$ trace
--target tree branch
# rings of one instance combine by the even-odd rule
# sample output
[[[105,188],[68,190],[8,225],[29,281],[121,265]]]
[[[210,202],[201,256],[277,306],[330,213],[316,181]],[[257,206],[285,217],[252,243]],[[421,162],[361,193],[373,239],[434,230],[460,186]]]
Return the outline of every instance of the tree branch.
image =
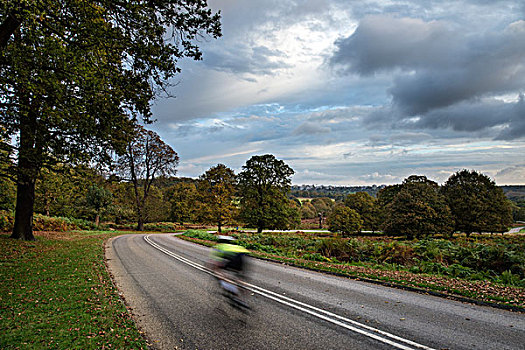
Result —
[[[17,18],[15,13],[10,13],[4,21],[0,25],[0,52],[4,50],[7,46],[7,44],[10,38],[16,31],[21,25],[22,21]]]

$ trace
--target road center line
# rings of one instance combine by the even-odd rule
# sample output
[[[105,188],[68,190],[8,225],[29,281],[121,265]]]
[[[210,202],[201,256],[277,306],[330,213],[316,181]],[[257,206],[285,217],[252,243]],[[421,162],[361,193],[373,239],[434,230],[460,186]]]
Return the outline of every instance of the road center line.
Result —
[[[375,328],[313,306],[248,283],[244,283],[245,288],[262,296],[306,313],[349,330],[379,341],[399,349],[407,350],[416,349],[433,350],[432,348]],[[152,241],[148,235],[143,239],[153,247],[177,260],[208,274],[216,276],[214,272],[204,266],[194,262],[167,249]]]

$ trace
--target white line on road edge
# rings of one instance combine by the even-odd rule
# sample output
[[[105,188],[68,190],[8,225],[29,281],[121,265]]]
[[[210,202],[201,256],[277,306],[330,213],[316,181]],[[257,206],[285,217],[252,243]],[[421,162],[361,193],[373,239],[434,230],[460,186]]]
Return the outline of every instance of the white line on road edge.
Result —
[[[264,297],[271,299],[280,303],[304,312],[334,324],[392,346],[399,349],[409,350],[416,349],[433,350],[432,348],[392,334],[366,325],[327,311],[276,293],[248,283],[243,283],[245,288]],[[215,276],[215,273],[207,268],[188,259],[176,254],[154,242],[146,235],[143,239],[150,245],[162,252],[178,260],[199,270]],[[401,344],[397,342],[406,343]],[[390,339],[398,341],[396,342]],[[361,328],[353,327],[356,326]]]

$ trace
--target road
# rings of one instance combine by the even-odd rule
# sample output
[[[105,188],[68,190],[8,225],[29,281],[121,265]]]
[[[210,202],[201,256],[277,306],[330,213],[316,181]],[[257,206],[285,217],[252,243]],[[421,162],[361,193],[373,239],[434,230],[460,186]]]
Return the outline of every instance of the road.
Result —
[[[154,349],[499,349],[525,349],[525,314],[479,306],[319,273],[255,259],[249,260],[251,289],[248,301],[252,308],[252,312],[244,313],[230,307],[217,293],[214,279],[204,268],[210,249],[175,238],[173,235],[122,235],[106,243],[106,256],[109,269],[140,327],[146,334]]]

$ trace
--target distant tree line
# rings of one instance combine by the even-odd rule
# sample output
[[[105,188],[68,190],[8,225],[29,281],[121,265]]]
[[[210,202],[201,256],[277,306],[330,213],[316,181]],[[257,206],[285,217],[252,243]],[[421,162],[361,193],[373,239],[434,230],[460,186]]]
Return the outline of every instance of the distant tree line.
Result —
[[[299,198],[321,198],[326,197],[338,201],[343,201],[348,194],[363,192],[375,197],[377,194],[385,185],[375,186],[377,185],[367,186],[347,186],[305,185],[295,185],[291,187],[291,196]]]
[[[441,186],[423,176],[412,175],[405,179],[403,183],[382,188],[376,198],[362,192],[348,195],[345,200],[329,217],[330,230],[349,234],[366,230],[373,231],[382,230],[384,234],[396,236],[405,236],[410,239],[436,235],[451,237],[454,232],[462,232],[468,236],[475,232],[501,233],[506,232],[513,221],[512,211],[513,203],[506,198],[502,190],[488,176],[475,171],[463,170],[455,173]],[[346,224],[341,224],[345,220]]]

